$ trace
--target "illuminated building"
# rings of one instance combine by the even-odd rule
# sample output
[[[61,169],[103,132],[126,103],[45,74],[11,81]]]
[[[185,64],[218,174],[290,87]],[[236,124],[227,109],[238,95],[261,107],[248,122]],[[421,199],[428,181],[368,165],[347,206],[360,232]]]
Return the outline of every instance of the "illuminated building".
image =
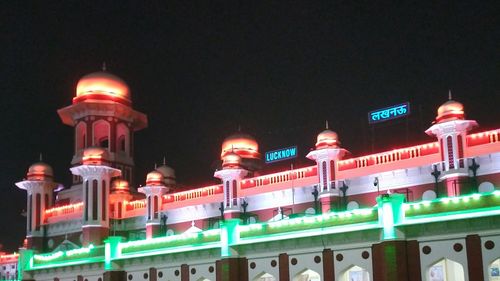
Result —
[[[30,167],[26,179],[15,184],[27,191],[28,201],[26,248],[20,250],[19,263],[23,279],[68,281],[137,280],[256,280],[260,281],[287,280],[494,280],[500,263],[500,189],[500,129],[471,133],[478,123],[466,119],[463,105],[451,99],[439,107],[436,119],[426,133],[436,138],[434,142],[352,158],[340,142],[338,134],[328,128],[318,134],[316,143],[307,156],[311,166],[269,174],[264,173],[258,142],[252,137],[240,132],[225,139],[221,148],[221,166],[213,174],[221,184],[184,190],[177,190],[175,171],[164,164],[148,174],[144,185],[136,191],[130,184],[133,171],[133,132],[147,127],[147,117],[132,108],[131,93],[125,82],[116,76],[104,71],[84,76],[79,82],[73,104],[58,111],[63,123],[75,127],[75,151],[72,161],[73,186],[61,190],[50,165],[38,162]]]

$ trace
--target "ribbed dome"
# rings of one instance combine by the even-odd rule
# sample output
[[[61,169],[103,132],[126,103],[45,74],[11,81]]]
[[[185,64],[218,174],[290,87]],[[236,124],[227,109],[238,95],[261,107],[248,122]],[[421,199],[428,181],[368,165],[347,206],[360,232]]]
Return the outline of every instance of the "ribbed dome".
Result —
[[[251,136],[244,133],[239,132],[226,138],[222,144],[221,159],[223,159],[226,154],[233,152],[244,158],[259,159],[261,154],[258,151],[258,144],[256,140]]]
[[[52,180],[53,176],[53,170],[51,166],[43,162],[38,162],[31,165],[28,170],[27,176],[28,180]]]
[[[449,100],[443,104],[438,108],[437,113],[436,122],[440,123],[441,122],[449,121],[454,120],[463,120],[464,118],[464,106],[459,102],[453,100]]]
[[[78,102],[85,100],[100,100],[115,101],[127,104],[130,104],[131,100],[130,90],[126,82],[117,76],[105,71],[99,71],[101,72],[96,72],[83,76],[78,82],[76,90],[76,96],[73,101]]]
[[[164,185],[164,183],[163,178],[164,178],[163,174],[158,171],[154,170],[147,174],[146,181],[146,185],[152,186],[157,185]]]
[[[163,176],[165,184],[174,184],[176,183],[176,179],[175,170],[169,166],[168,167],[165,163],[157,168],[156,167],[156,171],[160,172]]]
[[[330,147],[335,148],[339,146],[339,142],[337,133],[329,129],[327,129],[323,131],[317,136],[317,141],[315,145],[316,149],[318,149]]]

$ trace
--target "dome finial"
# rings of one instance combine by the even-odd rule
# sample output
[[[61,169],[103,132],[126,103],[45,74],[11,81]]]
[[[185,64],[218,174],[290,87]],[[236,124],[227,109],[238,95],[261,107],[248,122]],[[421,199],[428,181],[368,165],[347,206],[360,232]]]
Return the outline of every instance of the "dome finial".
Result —
[[[238,124],[238,132],[241,132],[241,124]]]
[[[328,120],[325,120],[325,125],[326,129],[329,129],[329,125]]]
[[[42,162],[43,160],[43,156],[41,152],[40,151],[39,157],[39,161]]]
[[[154,169],[157,169],[157,163],[154,163]]]
[[[452,100],[452,96],[451,89],[449,89],[448,98],[450,100]]]
[[[163,159],[163,165],[166,165],[166,156],[164,156]]]
[[[103,61],[102,66],[102,71],[106,71],[107,70],[106,63],[107,62]]]

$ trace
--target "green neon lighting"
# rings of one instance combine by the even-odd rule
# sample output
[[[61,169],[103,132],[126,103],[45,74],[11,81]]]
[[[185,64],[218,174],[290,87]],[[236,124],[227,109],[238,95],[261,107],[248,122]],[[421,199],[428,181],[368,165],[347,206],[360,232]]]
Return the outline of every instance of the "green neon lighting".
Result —
[[[178,235],[169,236],[149,239],[127,242],[123,243],[119,243],[119,252],[122,254],[127,254],[136,252],[147,251],[154,251],[160,249],[172,247],[189,246],[201,245],[205,243],[218,242],[220,238],[220,230],[210,230],[202,232],[194,233],[185,233]]]
[[[276,234],[291,232],[313,230],[311,229],[325,228],[335,226],[344,226],[354,224],[376,221],[377,219],[377,212],[375,212],[373,208],[368,208],[366,209],[357,209],[352,211],[338,212],[331,212],[314,216],[307,216],[296,218],[264,223],[240,226],[240,238],[250,238],[254,236],[258,236]]]
[[[146,256],[220,248],[222,257],[228,257],[234,254],[233,247],[239,245],[298,238],[366,230],[371,229],[381,229],[383,239],[393,239],[397,238],[396,228],[399,226],[442,221],[464,219],[488,216],[500,215],[500,191],[496,190],[489,193],[476,194],[454,197],[439,198],[434,200],[409,203],[403,204],[399,194],[394,194],[377,198],[378,205],[374,208],[360,209],[344,212],[333,212],[312,216],[306,216],[278,221],[241,225],[238,219],[223,221],[220,229],[216,229],[137,241],[122,242],[120,237],[108,237],[103,246],[90,246],[67,251],[33,255],[33,251],[27,250],[22,250],[18,261],[21,277],[23,271],[90,263],[103,262],[106,270],[115,270],[118,263],[114,261]]]
[[[447,197],[426,201],[404,204],[403,208],[405,213],[405,217],[409,218],[423,216],[427,216],[431,215],[435,217],[441,216],[445,219],[444,215],[456,212],[462,212],[466,213],[486,211],[492,208],[495,210],[496,208],[500,208],[500,191],[496,190],[495,191],[487,193],[467,195],[454,197]]]
[[[87,247],[82,247],[82,248],[65,251],[58,251],[53,253],[41,254],[33,255],[32,260],[33,268],[50,267],[55,265],[62,264],[66,265],[70,263],[75,263],[87,262],[90,260],[94,261],[96,259],[101,260],[104,255],[104,247],[102,246],[96,247],[91,244]]]

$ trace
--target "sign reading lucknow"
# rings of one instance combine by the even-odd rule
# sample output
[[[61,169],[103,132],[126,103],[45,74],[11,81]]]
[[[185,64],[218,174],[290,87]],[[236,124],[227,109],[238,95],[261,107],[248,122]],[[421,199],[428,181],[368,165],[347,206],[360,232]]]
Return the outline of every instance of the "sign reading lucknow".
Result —
[[[265,162],[267,163],[271,163],[289,159],[296,158],[297,156],[297,146],[291,146],[293,147],[289,147],[275,150],[271,151],[265,153]]]

